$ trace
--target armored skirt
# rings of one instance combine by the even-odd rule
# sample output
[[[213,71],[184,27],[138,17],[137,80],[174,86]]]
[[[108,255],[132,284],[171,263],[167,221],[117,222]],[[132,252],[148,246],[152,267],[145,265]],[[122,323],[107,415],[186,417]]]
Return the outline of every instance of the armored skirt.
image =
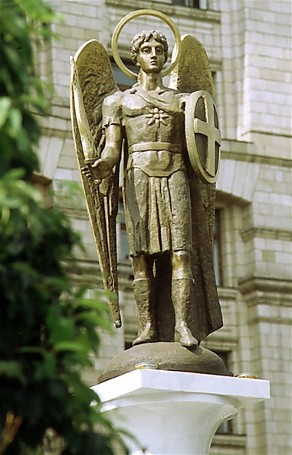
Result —
[[[124,191],[126,224],[128,235],[130,255],[135,256],[143,253],[152,255],[169,251],[187,250],[191,252],[192,225],[191,222],[191,208],[189,188],[186,173],[182,170],[178,170],[166,177],[156,177],[147,175],[144,171],[138,168],[132,168],[127,171],[125,178]]]

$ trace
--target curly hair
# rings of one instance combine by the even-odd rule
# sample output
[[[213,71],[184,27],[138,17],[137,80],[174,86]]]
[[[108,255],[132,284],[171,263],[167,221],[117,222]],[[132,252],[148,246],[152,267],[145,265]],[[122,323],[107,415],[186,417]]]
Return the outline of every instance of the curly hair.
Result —
[[[155,40],[161,44],[162,44],[164,49],[165,63],[168,57],[168,44],[166,36],[160,32],[156,30],[152,30],[154,31],[143,32],[135,35],[132,40],[131,43],[131,58],[135,65],[137,64],[137,57],[139,53],[139,50],[141,46],[144,42],[148,42],[151,40]]]

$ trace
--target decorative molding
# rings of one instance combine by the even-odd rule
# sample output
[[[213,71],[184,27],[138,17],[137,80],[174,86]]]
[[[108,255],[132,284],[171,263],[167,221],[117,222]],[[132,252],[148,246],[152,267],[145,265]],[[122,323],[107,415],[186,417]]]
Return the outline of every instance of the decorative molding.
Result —
[[[265,316],[257,315],[248,318],[248,324],[251,325],[251,324],[264,323],[274,324],[287,326],[288,325],[292,325],[291,317],[287,317],[287,318],[281,316],[276,318],[273,316]]]
[[[292,167],[292,160],[278,157],[265,155],[261,155],[257,154],[255,143],[251,142],[236,140],[230,140],[222,137],[221,154],[221,158],[226,159],[245,162],[262,164],[278,166],[283,167]]]
[[[262,164],[274,166],[285,167],[292,168],[292,160],[283,158],[273,157],[265,155],[248,154],[244,154],[244,152],[237,152],[221,150],[221,159],[226,159],[245,162],[252,163]]]
[[[247,303],[252,305],[254,304],[263,303],[262,298],[267,304],[267,294],[277,293],[277,296],[285,294],[287,297],[292,296],[292,280],[280,280],[270,278],[253,276],[239,281],[239,285],[238,290],[244,295],[252,293],[258,293],[257,297],[256,297],[250,302],[248,301]],[[281,299],[281,305],[285,304]]]
[[[253,133],[265,135],[271,136],[282,137],[291,139],[292,137],[292,135],[288,133],[278,133],[266,130],[255,130],[251,129],[249,132],[249,133]]]
[[[236,288],[218,287],[218,290],[219,298],[225,300],[230,300],[235,301],[237,297],[238,291]]]
[[[257,237],[260,238],[264,239],[275,240],[292,241],[292,231],[287,231],[276,229],[267,228],[259,227],[251,227],[249,228],[244,230],[240,232],[241,237],[244,242],[248,242],[248,241]]]
[[[211,447],[220,447],[222,450],[222,447],[229,448],[237,449],[242,448],[246,446],[246,435],[226,434],[215,434],[213,439],[212,442]]]

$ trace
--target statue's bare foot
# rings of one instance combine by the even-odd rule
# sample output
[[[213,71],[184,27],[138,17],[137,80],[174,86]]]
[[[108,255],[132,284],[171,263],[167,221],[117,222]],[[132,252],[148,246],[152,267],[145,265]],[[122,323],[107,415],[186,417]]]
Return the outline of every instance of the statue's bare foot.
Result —
[[[156,330],[149,324],[147,324],[147,325],[137,338],[133,341],[132,345],[134,346],[139,344],[153,342],[157,341],[157,339]]]
[[[176,332],[178,333],[179,337],[179,342],[182,346],[189,347],[196,346],[198,345],[198,341],[194,338],[190,330],[185,322],[180,322],[180,323],[176,325]]]

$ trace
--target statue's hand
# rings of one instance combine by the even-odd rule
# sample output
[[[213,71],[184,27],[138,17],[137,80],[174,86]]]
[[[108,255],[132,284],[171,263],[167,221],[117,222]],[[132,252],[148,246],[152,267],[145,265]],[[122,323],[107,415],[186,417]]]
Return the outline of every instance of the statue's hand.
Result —
[[[92,180],[95,184],[99,185],[104,181],[105,181],[110,177],[112,176],[112,166],[109,159],[98,159],[93,162],[89,163],[81,168],[81,170],[82,174],[86,176],[88,179]]]
[[[88,165],[81,167],[81,171],[83,175],[84,175],[89,179],[93,179],[92,171],[91,170],[89,165]]]
[[[104,179],[110,176],[111,176],[113,167],[108,158],[104,158],[106,159],[99,159],[94,162],[91,166],[92,170],[92,173],[95,179]]]

